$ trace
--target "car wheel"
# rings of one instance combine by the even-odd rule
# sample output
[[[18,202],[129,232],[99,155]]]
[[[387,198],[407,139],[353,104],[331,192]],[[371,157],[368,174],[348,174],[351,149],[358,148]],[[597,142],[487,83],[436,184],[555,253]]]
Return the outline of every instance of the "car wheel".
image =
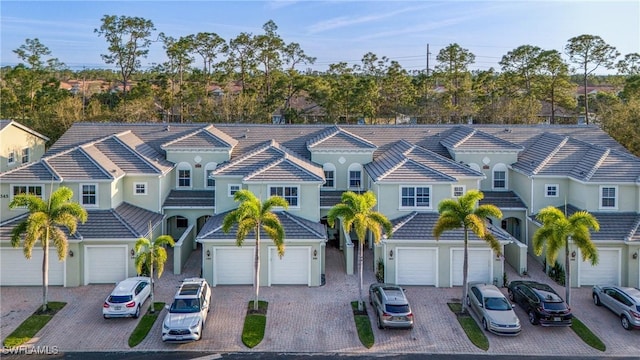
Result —
[[[109,317],[105,315],[103,315],[104,320],[105,319],[109,319]]]
[[[514,299],[514,295],[512,291],[511,290],[510,288],[508,291],[508,295],[509,299],[513,302],[515,301]]]
[[[381,319],[380,315],[378,313],[377,317],[378,327],[380,329],[384,329],[384,326]]]
[[[138,318],[140,315],[140,305],[138,305],[136,309],[136,311],[133,317],[136,318]]]
[[[482,321],[482,326],[484,330],[488,331],[488,326],[487,322],[485,318],[483,318]]]
[[[533,325],[537,325],[539,322],[537,317],[534,311],[533,310],[529,310],[528,314],[529,322]]]
[[[469,296],[467,296],[466,301],[466,305],[469,307],[471,307],[470,299]]]
[[[628,318],[624,315],[621,318],[621,323],[622,327],[626,330],[632,330],[632,326]]]
[[[594,303],[596,306],[600,306],[601,304],[600,300],[598,295],[594,293],[593,295],[593,299]]]

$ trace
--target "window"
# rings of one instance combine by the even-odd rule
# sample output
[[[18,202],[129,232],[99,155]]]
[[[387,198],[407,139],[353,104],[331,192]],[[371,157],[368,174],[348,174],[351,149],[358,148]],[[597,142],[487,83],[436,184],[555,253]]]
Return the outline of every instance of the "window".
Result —
[[[228,187],[228,195],[229,197],[233,197],[235,193],[241,189],[241,185],[237,184],[229,184]]]
[[[506,165],[499,163],[501,164],[496,164],[493,169],[493,189],[506,189],[507,187],[507,170]]]
[[[30,149],[28,148],[24,148],[22,151],[22,157],[21,162],[24,164],[29,162],[30,160]]]
[[[601,186],[600,189],[601,197],[600,204],[600,208],[614,209],[617,208],[617,187],[609,186]]]
[[[177,216],[176,219],[176,227],[179,228],[187,228],[188,226],[188,219],[181,216]]]
[[[215,178],[212,177],[214,171],[217,165],[216,163],[207,163],[205,166],[204,176],[205,176],[204,182],[205,186],[205,188],[211,189],[215,189]]]
[[[351,188],[355,188],[359,189],[361,187],[362,181],[361,177],[362,173],[361,171],[349,171],[349,187]]]
[[[11,150],[8,155],[8,164],[12,164],[15,163],[15,152],[12,150]]]
[[[15,185],[17,186],[13,186],[13,193],[12,191],[13,196],[15,196],[21,194],[29,194],[34,195],[40,198],[42,198],[42,186],[38,185],[33,186],[29,186]]]
[[[190,187],[191,185],[190,181],[191,179],[191,171],[189,170],[179,170],[178,173],[178,186],[181,187]]]
[[[452,193],[453,197],[457,197],[455,198],[462,196],[465,192],[465,186],[463,185],[455,185],[454,184]]]
[[[430,187],[401,187],[401,207],[415,207],[430,208]]]
[[[334,184],[335,178],[335,174],[333,170],[324,170],[325,182],[326,183],[322,186],[324,187],[331,188],[335,188],[335,182]]]
[[[82,184],[80,185],[81,191],[81,204],[84,205],[96,206],[97,204],[97,185],[93,184]]]
[[[146,195],[147,193],[147,183],[134,183],[134,195]]]
[[[285,199],[291,207],[299,207],[298,195],[299,197],[299,190],[297,186],[279,186],[277,187],[270,187],[270,196],[279,196]]]
[[[545,197],[557,197],[559,196],[558,192],[559,186],[558,184],[546,184],[545,187]]]
[[[191,165],[185,162],[183,162],[178,164],[177,169],[177,188],[191,188],[192,185],[191,180]]]

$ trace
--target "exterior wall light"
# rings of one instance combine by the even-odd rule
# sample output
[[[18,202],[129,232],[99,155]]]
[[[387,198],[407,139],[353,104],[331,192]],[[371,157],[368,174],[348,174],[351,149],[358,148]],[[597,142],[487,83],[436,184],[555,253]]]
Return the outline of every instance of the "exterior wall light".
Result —
[[[207,249],[206,254],[207,258],[210,258],[211,254],[211,253],[210,249]]]
[[[130,251],[131,258],[134,258],[135,256],[135,251],[136,250],[132,249]]]
[[[74,252],[71,250],[69,250],[69,257],[73,257],[74,256]]]
[[[576,255],[576,251],[574,251],[576,250],[572,251],[571,256],[572,259],[575,259]]]
[[[635,260],[636,259],[638,259],[638,253],[636,250],[636,252],[632,254],[632,258]]]
[[[390,250],[389,253],[389,257],[392,258],[393,258],[394,253],[393,250]]]

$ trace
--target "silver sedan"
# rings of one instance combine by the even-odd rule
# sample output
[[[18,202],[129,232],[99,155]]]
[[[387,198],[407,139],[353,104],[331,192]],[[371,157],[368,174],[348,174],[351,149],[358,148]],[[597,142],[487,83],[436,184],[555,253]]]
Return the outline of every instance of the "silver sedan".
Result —
[[[513,309],[513,306],[496,286],[479,282],[470,282],[468,291],[467,304],[478,316],[481,319],[482,327],[486,330],[498,335],[515,336],[521,333],[521,325],[518,318]]]

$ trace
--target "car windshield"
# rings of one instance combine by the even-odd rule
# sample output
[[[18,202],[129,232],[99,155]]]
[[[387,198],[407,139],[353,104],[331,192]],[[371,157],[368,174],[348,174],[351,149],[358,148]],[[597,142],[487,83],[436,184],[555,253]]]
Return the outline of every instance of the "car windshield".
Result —
[[[406,305],[395,305],[387,304],[385,308],[386,308],[386,312],[393,313],[408,313],[409,311],[409,305],[405,304]]]
[[[502,311],[511,310],[512,308],[505,298],[497,297],[491,297],[485,299],[485,308],[488,310]]]
[[[170,310],[171,313],[192,313],[199,312],[200,308],[199,303],[197,299],[176,299],[172,304]]]
[[[121,296],[111,295],[108,300],[109,303],[119,304],[120,303],[124,303],[128,302],[132,300],[132,296],[130,295],[123,295]]]

